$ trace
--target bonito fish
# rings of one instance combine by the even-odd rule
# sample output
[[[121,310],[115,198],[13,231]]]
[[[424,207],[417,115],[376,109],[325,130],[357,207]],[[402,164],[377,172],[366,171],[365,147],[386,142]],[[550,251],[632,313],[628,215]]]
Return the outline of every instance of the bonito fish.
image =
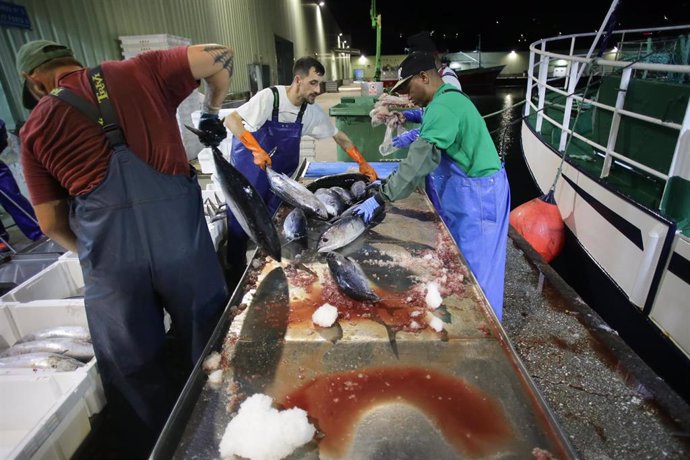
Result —
[[[212,147],[213,157],[217,175],[228,207],[244,231],[258,246],[266,251],[271,257],[280,263],[281,257],[281,247],[279,237],[268,208],[261,197],[251,183],[237,169],[224,159],[218,147]],[[185,125],[187,129],[199,136],[204,136],[203,132],[195,128]]]
[[[56,326],[35,331],[24,336],[15,343],[34,342],[32,341],[59,338],[66,338],[90,342],[92,340],[88,329],[82,326]]]
[[[328,189],[329,190],[337,194],[346,205],[348,205],[352,204],[353,200],[353,198],[350,192],[339,186],[334,186]]]
[[[297,208],[304,210],[307,214],[314,215],[319,218],[324,219],[328,219],[328,212],[325,205],[310,191],[301,184],[282,173],[275,172],[272,168],[268,167],[266,169],[271,189],[281,200]]]
[[[16,356],[18,355],[43,352],[59,354],[73,358],[86,363],[94,357],[94,351],[91,343],[83,340],[68,338],[53,338],[15,344],[8,349],[0,353],[0,357]]]
[[[365,197],[366,191],[366,183],[363,181],[357,181],[352,184],[350,188],[350,192],[354,199],[355,200],[359,200]]]
[[[325,205],[327,210],[330,217],[335,217],[340,215],[346,208],[344,203],[338,194],[328,189],[321,188],[314,192],[315,196]]]
[[[355,240],[364,233],[367,228],[361,216],[352,214],[348,214],[337,221],[321,235],[317,248],[317,252],[327,252],[335,250],[344,246]]]
[[[85,364],[72,358],[63,355],[52,353],[38,352],[0,358],[0,369],[13,369],[18,368],[39,369],[61,371],[74,371]]]
[[[368,279],[357,262],[353,259],[334,252],[332,252],[326,255],[329,268],[338,286],[342,292],[353,299],[361,301],[378,302],[380,299],[378,295],[371,290]]]
[[[226,198],[226,204],[245,232],[257,245],[263,249],[274,259],[279,262],[281,261],[281,247],[278,234],[268,209],[261,197],[253,186],[240,172],[224,159],[217,148],[213,148],[214,161],[222,190]]]
[[[307,220],[304,211],[299,208],[294,208],[286,217],[283,223],[283,232],[287,240],[290,241],[298,240],[307,236]]]

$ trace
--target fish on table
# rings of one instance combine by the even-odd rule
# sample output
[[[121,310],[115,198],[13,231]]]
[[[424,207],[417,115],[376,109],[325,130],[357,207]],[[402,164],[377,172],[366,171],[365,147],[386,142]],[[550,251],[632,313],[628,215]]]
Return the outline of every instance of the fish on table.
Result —
[[[335,252],[329,252],[326,257],[330,271],[337,285],[342,292],[351,298],[361,301],[377,302],[381,300],[379,296],[371,289],[369,282],[363,270],[355,260]]]
[[[317,247],[317,252],[327,252],[335,250],[345,246],[355,240],[366,231],[367,227],[362,217],[354,214],[350,214],[341,218],[334,223],[329,228],[324,231],[319,240]]]
[[[0,370],[19,369],[33,369],[50,370],[64,372],[73,371],[85,365],[82,362],[64,355],[53,353],[41,352],[31,353],[4,357],[0,357]]]
[[[87,328],[82,326],[56,326],[37,330],[27,334],[20,338],[16,343],[33,342],[38,340],[42,340],[60,338],[68,338],[70,339],[91,342],[91,337]]]
[[[288,241],[292,241],[299,240],[307,236],[307,219],[304,211],[300,208],[294,208],[286,217],[283,223],[283,233]]]
[[[71,338],[60,337],[58,338],[50,338],[20,343],[16,343],[9,348],[0,353],[0,357],[5,357],[42,352],[60,354],[86,363],[94,357],[93,345],[89,342],[84,340]]]
[[[303,185],[284,174],[276,172],[271,167],[266,167],[266,170],[271,191],[283,201],[295,207],[303,210],[306,214],[311,215],[324,220],[328,218],[328,212],[325,205],[308,189]]]
[[[327,188],[322,188],[313,193],[326,207],[329,217],[334,217],[338,216],[344,212],[346,208],[346,204],[340,197],[337,193]]]
[[[280,263],[281,257],[281,246],[278,234],[267,206],[251,183],[233,166],[224,158],[218,147],[212,147],[213,159],[220,185],[225,197],[227,206],[245,232],[259,247],[263,249],[274,259]],[[198,136],[204,134],[198,129],[185,125],[187,129]]]

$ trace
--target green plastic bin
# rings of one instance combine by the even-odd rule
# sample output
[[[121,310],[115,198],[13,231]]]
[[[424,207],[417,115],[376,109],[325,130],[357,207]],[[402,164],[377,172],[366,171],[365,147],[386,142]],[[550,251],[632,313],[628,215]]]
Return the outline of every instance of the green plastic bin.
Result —
[[[379,152],[379,147],[383,140],[385,133],[385,125],[372,127],[369,114],[378,98],[373,96],[355,96],[351,97],[342,97],[340,103],[330,108],[329,115],[336,118],[336,127],[347,135],[358,148],[368,162],[375,161],[403,159],[407,156],[408,148],[400,149],[386,156],[382,156]],[[337,151],[337,161],[353,161],[339,145]],[[416,128],[418,124],[407,123],[405,128],[409,129]]]

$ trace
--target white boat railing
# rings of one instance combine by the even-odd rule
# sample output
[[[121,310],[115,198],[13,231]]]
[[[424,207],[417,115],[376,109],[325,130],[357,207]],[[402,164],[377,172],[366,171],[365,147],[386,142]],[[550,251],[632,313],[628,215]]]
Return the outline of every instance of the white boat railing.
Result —
[[[608,177],[614,160],[666,181],[664,196],[667,191],[668,179],[673,176],[679,176],[690,181],[690,103],[686,105],[684,118],[681,124],[672,122],[624,109],[628,86],[634,71],[678,73],[690,76],[690,65],[616,60],[620,53],[617,49],[613,54],[614,59],[590,58],[576,54],[576,40],[592,39],[597,33],[586,33],[547,38],[536,42],[530,45],[526,102],[524,113],[525,117],[529,116],[533,109],[536,113],[535,130],[541,134],[544,119],[561,130],[558,150],[563,153],[567,147],[569,136],[578,139],[604,154],[604,161],[600,174],[601,179]],[[633,160],[623,153],[614,151],[622,116],[633,118],[644,122],[678,131],[675,149],[668,171],[659,171]],[[586,66],[595,66],[620,71],[621,79],[615,106],[608,105],[582,95],[575,94],[578,82]],[[613,116],[606,146],[601,145],[570,129],[570,122],[574,100],[611,112]],[[562,124],[545,114],[547,90],[566,97]],[[550,60],[562,60],[567,62],[567,69],[564,89],[554,87],[547,82]],[[635,29],[615,31],[612,35],[622,37],[616,42],[622,44],[626,36],[651,32],[666,32],[679,31],[690,32],[690,25],[648,29]],[[570,49],[568,54],[547,50],[547,44],[550,49]],[[536,84],[538,95],[536,105],[532,100],[532,94]]]

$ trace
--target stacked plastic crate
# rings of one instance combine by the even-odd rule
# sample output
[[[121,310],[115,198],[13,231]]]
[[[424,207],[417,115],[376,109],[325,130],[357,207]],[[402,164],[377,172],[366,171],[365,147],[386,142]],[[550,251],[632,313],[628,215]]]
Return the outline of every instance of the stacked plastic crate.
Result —
[[[27,458],[37,459],[70,458],[75,452],[91,430],[91,417],[101,411],[106,403],[95,357],[82,367],[66,372],[0,367],[0,405],[2,412],[0,419],[0,458]],[[63,326],[77,326],[88,327],[85,312],[83,298],[72,298],[83,294],[84,282],[79,261],[69,252],[53,264],[27,280],[0,298],[0,350],[13,345],[24,336],[42,329]]]

